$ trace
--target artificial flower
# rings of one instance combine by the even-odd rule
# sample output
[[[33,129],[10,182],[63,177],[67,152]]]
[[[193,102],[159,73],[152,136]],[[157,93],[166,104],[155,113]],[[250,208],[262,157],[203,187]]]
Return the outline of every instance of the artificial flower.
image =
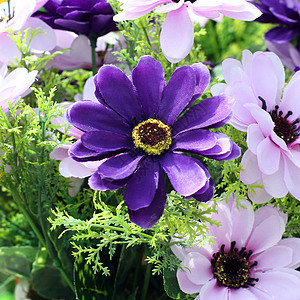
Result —
[[[212,93],[216,95],[224,92],[235,99],[231,124],[238,129],[247,132],[247,141],[248,149],[243,156],[241,164],[245,170],[241,172],[241,178],[244,183],[263,185],[263,189],[256,188],[257,194],[250,193],[250,198],[257,203],[264,203],[273,197],[280,198],[289,193],[300,201],[300,191],[298,186],[300,181],[300,150],[299,141],[300,104],[298,96],[300,92],[300,72],[295,73],[286,87],[284,68],[278,56],[270,52],[257,52],[253,54],[246,49],[243,53],[242,63],[234,59],[226,59],[223,63],[223,75],[227,84],[218,84],[212,88]]]
[[[20,62],[22,55],[16,44],[9,36],[7,31],[11,31],[15,32],[29,28],[33,30],[37,29],[44,32],[33,37],[30,43],[30,48],[39,51],[49,51],[53,49],[55,45],[55,35],[52,29],[47,24],[40,20],[32,17],[32,14],[45,4],[48,0],[12,0],[8,1],[0,1],[0,8],[0,62],[7,64],[13,63],[16,58]]]
[[[10,101],[11,105],[12,105],[23,96],[27,95],[31,90],[29,89],[35,79],[38,72],[34,71],[29,72],[24,68],[17,68],[10,73],[8,73],[8,69],[6,65],[0,63],[0,106],[3,111],[7,113]]]
[[[177,270],[178,283],[182,291],[188,294],[199,293],[194,300],[239,300],[243,299],[252,300],[300,300],[300,273],[294,269],[300,267],[300,238],[288,238],[282,239],[287,219],[285,215],[272,206],[261,207],[254,212],[252,206],[249,201],[241,200],[242,207],[238,209],[235,201],[231,199],[227,203],[219,202],[217,206],[218,213],[210,216],[215,220],[220,222],[221,226],[207,224],[209,230],[207,236],[214,236],[214,244],[204,244],[203,248],[197,244],[192,248],[184,248],[175,244],[171,248],[173,252],[182,262],[183,270]]]
[[[73,70],[81,68],[88,69],[92,69],[92,60],[91,47],[89,39],[84,35],[78,35],[72,32],[59,30],[54,30],[56,35],[56,39],[57,43],[55,48],[51,52],[59,51],[65,49],[69,48],[70,51],[59,54],[54,57],[47,65],[47,67],[53,67],[62,70]],[[110,49],[108,49],[108,45],[114,45],[117,43],[118,37],[115,33],[111,32],[106,35],[98,38],[97,42],[96,53],[98,54],[96,58],[97,60],[97,66],[100,67],[104,64],[112,64],[117,63],[117,58],[112,54]]]
[[[256,1],[251,1],[257,8],[261,10],[262,14],[256,21],[263,23],[269,23],[276,24],[280,25],[274,28],[273,28],[266,33],[265,38],[273,42],[279,43],[283,43],[291,41],[299,32],[300,28],[300,5],[299,1],[295,0],[260,0]]]
[[[44,7],[46,11],[38,12],[35,16],[39,17],[53,28],[58,29],[72,31],[78,34],[82,34],[92,38],[102,36],[112,31],[116,31],[117,29],[115,22],[113,20],[114,13],[109,3],[105,0],[88,0],[84,1],[72,0],[49,0]]]
[[[122,12],[115,16],[114,20],[119,21],[136,19],[146,14],[159,6],[155,11],[158,13],[168,13],[163,24],[160,39],[161,48],[165,56],[170,62],[174,63],[178,62],[187,56],[191,50],[194,42],[194,27],[190,17],[194,15],[214,19],[223,15],[231,18],[240,20],[251,21],[258,17],[261,13],[256,7],[244,0],[232,1],[227,0],[217,1],[205,0],[207,1],[199,0],[190,1],[178,0],[118,0],[123,3],[121,7]]]
[[[203,92],[209,84],[210,76],[208,69],[201,63],[181,67],[175,70],[168,84],[165,82],[163,69],[161,63],[148,56],[144,56],[140,60],[131,77],[127,77],[121,70],[114,66],[103,66],[99,71],[95,79],[96,90],[95,94],[99,102],[84,101],[74,104],[68,111],[68,120],[72,125],[85,132],[78,141],[68,150],[72,158],[81,162],[98,160],[107,158],[89,180],[90,187],[96,190],[114,190],[125,186],[124,199],[132,221],[144,228],[150,228],[158,221],[163,212],[166,199],[164,172],[167,174],[175,190],[184,197],[192,196],[201,201],[208,201],[213,195],[213,182],[206,168],[196,159],[182,154],[187,152],[201,155],[218,160],[224,160],[236,158],[240,155],[240,149],[226,135],[208,131],[207,129],[223,126],[230,116],[233,102],[223,95],[206,99],[190,108],[184,115],[178,118],[184,110],[192,104]]]
[[[281,60],[284,65],[292,71],[296,72],[300,70],[300,53],[298,48],[296,47],[291,43],[285,42],[287,43],[277,43],[267,40],[266,39],[265,43],[269,51],[270,51],[276,54]]]

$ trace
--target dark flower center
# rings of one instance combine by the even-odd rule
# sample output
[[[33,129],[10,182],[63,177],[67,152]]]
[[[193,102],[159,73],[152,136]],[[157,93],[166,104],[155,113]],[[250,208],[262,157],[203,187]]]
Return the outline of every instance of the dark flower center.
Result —
[[[274,130],[274,132],[288,144],[294,142],[300,134],[300,126],[299,128],[300,119],[298,118],[292,122],[291,123],[288,119],[293,113],[292,111],[288,111],[283,117],[283,112],[280,110],[278,105],[276,105],[274,109],[270,112],[269,112],[272,119],[275,125]],[[266,109],[266,101],[261,97],[258,98],[262,101],[262,107],[265,111]]]
[[[256,281],[259,279],[250,277],[250,269],[258,264],[257,263],[256,260],[253,264],[249,263],[249,259],[253,252],[250,250],[247,252],[245,247],[241,248],[241,250],[235,248],[236,242],[232,241],[230,251],[225,253],[225,244],[222,245],[219,252],[213,254],[213,258],[211,261],[214,277],[216,278],[218,286],[224,286],[235,289],[241,288],[246,288],[250,286],[254,286]]]
[[[164,123],[159,120],[150,118],[142,122],[135,126],[132,132],[132,138],[134,143],[136,147],[142,149],[149,154],[156,155],[161,154],[163,151],[168,149],[172,142],[171,134],[171,130],[169,126],[165,125]]]
[[[198,0],[186,0],[183,2],[188,2],[188,1],[192,3],[196,2]],[[172,2],[179,3],[180,0],[171,0],[174,1]]]
[[[14,9],[11,9],[10,2],[10,0],[0,0],[0,22],[4,21],[7,22],[13,18],[14,16]],[[2,3],[7,3],[7,8],[3,7],[5,5]]]

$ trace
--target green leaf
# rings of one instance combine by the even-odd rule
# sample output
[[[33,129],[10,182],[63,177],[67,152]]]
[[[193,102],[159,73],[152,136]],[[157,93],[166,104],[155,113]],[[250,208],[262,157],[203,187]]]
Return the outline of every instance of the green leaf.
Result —
[[[168,296],[172,298],[173,299],[186,299],[186,294],[185,294],[180,290],[176,276],[176,270],[172,271],[164,268],[163,275],[164,288]]]
[[[101,278],[104,276],[94,275],[91,265],[87,264],[85,259],[81,256],[77,256],[74,266],[74,280],[75,284],[76,298],[82,300],[95,300],[103,298],[104,299],[108,299],[107,290],[100,290],[99,286],[103,285],[101,284]]]
[[[53,299],[60,299],[64,298],[69,299],[73,299],[74,294],[67,284],[63,279],[59,270],[54,267],[48,266],[37,270],[32,273],[32,286],[35,291],[40,295],[46,298]]]
[[[1,272],[7,275],[13,275],[17,277],[24,277],[29,278],[31,273],[32,268],[32,264],[36,257],[37,249],[29,246],[15,246],[11,247],[0,247],[0,268]]]

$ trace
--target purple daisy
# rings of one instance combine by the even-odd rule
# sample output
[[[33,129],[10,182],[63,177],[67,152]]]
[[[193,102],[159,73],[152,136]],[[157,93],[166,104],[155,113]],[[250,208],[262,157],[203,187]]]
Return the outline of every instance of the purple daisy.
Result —
[[[34,14],[41,19],[54,29],[58,29],[72,31],[78,34],[83,34],[90,37],[97,37],[102,36],[112,31],[118,30],[114,21],[113,20],[114,13],[110,4],[105,0],[87,0],[83,1],[79,0],[49,0],[44,7],[46,11]]]
[[[73,105],[68,112],[68,119],[70,123],[85,133],[81,137],[71,148],[69,152],[73,159],[81,162],[107,159],[90,178],[89,184],[93,190],[114,190],[125,186],[124,191],[124,201],[128,208],[130,220],[144,228],[151,228],[159,219],[163,212],[166,200],[166,194],[164,176],[165,172],[174,188],[179,194],[185,197],[193,197],[200,201],[207,201],[212,197],[214,185],[209,173],[200,161],[183,154],[188,153],[201,155],[218,160],[227,160],[237,158],[240,154],[240,149],[224,134],[206,130],[222,126],[230,119],[233,103],[232,99],[222,95],[206,99],[191,107],[186,113],[181,116],[182,112],[187,108],[204,92],[210,81],[210,75],[208,69],[202,63],[197,63],[191,66],[183,66],[175,70],[167,85],[164,78],[164,73],[161,63],[148,56],[144,56],[140,60],[131,77],[127,77],[121,70],[114,66],[108,65],[102,67],[95,78],[96,90],[95,94],[100,103],[85,101]]]
[[[296,35],[300,29],[300,2],[296,0],[260,0],[257,2],[251,1],[263,14],[255,20],[262,23],[270,23],[279,24],[279,26],[272,29],[266,33],[265,38],[273,42],[279,43],[283,43],[291,41]]]

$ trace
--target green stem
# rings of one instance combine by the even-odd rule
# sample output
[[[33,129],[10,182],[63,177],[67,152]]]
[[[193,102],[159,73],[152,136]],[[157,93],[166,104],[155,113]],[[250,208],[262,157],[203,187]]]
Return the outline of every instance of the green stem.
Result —
[[[118,227],[109,225],[93,224],[90,226],[103,229],[113,230],[117,231],[126,232],[124,233],[128,232],[128,230]],[[136,233],[133,234],[139,235],[148,239],[153,239],[153,236],[140,232]]]
[[[92,61],[92,71],[94,76],[97,72],[97,66],[96,53],[97,37],[96,39],[94,38],[90,38],[91,49]]]
[[[148,263],[146,270],[145,278],[144,283],[142,294],[141,300],[146,300],[148,290],[151,274],[152,265]]]
[[[207,27],[209,31],[208,35],[210,38],[211,45],[214,53],[214,57],[216,58],[216,61],[218,61],[220,55],[218,43],[217,37],[215,29],[215,27],[212,20],[209,20],[207,24]]]
[[[140,26],[141,26],[145,36],[150,49],[152,50],[152,46],[150,40],[146,29],[141,19],[140,22]]]

